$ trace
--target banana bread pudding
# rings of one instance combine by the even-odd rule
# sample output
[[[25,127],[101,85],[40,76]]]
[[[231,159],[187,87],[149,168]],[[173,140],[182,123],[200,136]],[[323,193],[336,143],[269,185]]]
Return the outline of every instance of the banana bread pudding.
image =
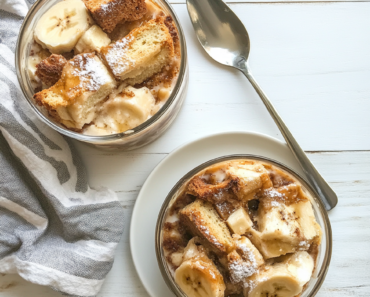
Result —
[[[181,58],[178,34],[174,21],[154,0],[64,0],[54,5],[41,16],[34,29],[34,39],[28,60],[28,74],[35,91],[34,100],[55,121],[71,130],[89,135],[104,135],[118,133],[133,129],[146,121],[159,110],[170,96],[177,79]]]
[[[184,184],[172,199],[164,220],[162,236],[162,245],[167,264],[176,283],[188,297],[211,296],[215,297],[232,296],[257,297],[296,297],[301,295],[311,278],[315,267],[322,234],[321,228],[316,221],[312,204],[313,198],[292,175],[273,165],[258,161],[245,159],[219,163],[201,171]]]

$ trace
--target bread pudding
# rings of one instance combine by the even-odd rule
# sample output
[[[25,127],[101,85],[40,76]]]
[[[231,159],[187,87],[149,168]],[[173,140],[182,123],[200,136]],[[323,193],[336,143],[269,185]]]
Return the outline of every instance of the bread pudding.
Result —
[[[159,110],[170,96],[178,76],[181,58],[178,34],[175,24],[171,17],[153,0],[64,0],[54,5],[41,16],[34,30],[34,39],[28,60],[28,74],[35,91],[33,99],[54,121],[71,130],[88,135],[106,135],[130,131],[145,122]]]
[[[301,295],[311,278],[315,268],[321,242],[322,233],[320,225],[316,221],[313,208],[313,198],[297,179],[287,172],[269,163],[250,159],[242,159],[222,162],[211,166],[198,173],[185,183],[181,187],[172,198],[165,215],[162,227],[161,244],[168,268],[175,282],[188,297],[212,296],[216,297],[231,296],[258,297],[296,297]]]

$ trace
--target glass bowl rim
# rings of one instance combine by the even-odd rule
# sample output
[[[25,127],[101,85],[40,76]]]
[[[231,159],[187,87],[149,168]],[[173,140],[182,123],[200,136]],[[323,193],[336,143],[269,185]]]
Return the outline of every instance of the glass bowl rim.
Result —
[[[50,127],[60,133],[71,138],[85,142],[92,142],[96,144],[110,142],[108,141],[122,140],[131,137],[148,129],[159,120],[180,97],[179,93],[188,78],[187,73],[187,53],[185,37],[183,30],[179,22],[178,17],[168,0],[154,0],[154,1],[164,5],[169,12],[175,23],[178,32],[180,43],[180,51],[181,55],[180,68],[175,86],[165,104],[150,118],[140,125],[132,129],[119,133],[95,136],[96,135],[87,135],[70,130],[56,124],[41,112],[31,98],[28,97],[25,87],[26,82],[23,81],[21,73],[22,69],[20,68],[21,50],[21,43],[26,28],[32,19],[30,17],[36,10],[35,15],[37,17],[38,10],[47,3],[53,0],[40,0],[42,1],[37,1],[32,5],[22,23],[16,44],[15,57],[15,65],[17,77],[19,83],[23,94],[26,100],[31,107],[42,121]]]
[[[157,262],[163,278],[167,285],[176,296],[181,297],[186,297],[175,282],[168,268],[163,251],[161,238],[163,221],[169,204],[175,194],[191,177],[210,166],[222,162],[243,159],[250,159],[270,163],[286,171],[299,181],[310,193],[315,202],[318,204],[320,211],[318,212],[325,223],[324,227],[327,232],[326,237],[327,244],[322,265],[319,270],[317,276],[317,280],[313,287],[309,292],[308,297],[313,297],[317,294],[323,283],[327,274],[330,264],[332,252],[332,231],[330,221],[325,206],[318,196],[313,188],[303,176],[288,166],[280,162],[270,158],[253,154],[229,154],[206,161],[186,173],[175,185],[170,191],[164,200],[158,215],[155,231],[155,245]]]

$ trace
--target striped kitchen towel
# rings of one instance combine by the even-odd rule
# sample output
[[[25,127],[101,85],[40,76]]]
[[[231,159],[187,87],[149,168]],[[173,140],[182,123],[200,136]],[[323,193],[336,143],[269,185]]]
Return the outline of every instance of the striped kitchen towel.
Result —
[[[26,280],[37,284],[46,285],[67,295],[78,296],[96,296],[113,263],[114,253],[121,236],[124,224],[123,211],[114,192],[107,189],[92,189],[88,186],[87,177],[80,159],[70,142],[38,120],[21,93],[15,73],[14,56],[16,40],[23,19],[32,3],[28,3],[23,0],[0,0],[0,273],[17,273]]]

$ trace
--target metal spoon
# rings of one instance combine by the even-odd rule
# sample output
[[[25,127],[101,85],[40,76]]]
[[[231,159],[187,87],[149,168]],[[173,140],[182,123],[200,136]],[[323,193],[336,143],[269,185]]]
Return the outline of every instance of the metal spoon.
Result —
[[[241,71],[248,79],[262,100],[281,132],[291,150],[300,164],[308,180],[314,188],[326,207],[328,211],[336,206],[338,199],[335,193],[312,164],[291,133],[263,91],[252,76],[248,63],[248,58],[250,50],[250,42],[248,34],[243,24],[231,9],[221,0],[187,0],[187,6],[189,15],[198,39],[205,50],[213,59],[221,64],[233,67]]]

